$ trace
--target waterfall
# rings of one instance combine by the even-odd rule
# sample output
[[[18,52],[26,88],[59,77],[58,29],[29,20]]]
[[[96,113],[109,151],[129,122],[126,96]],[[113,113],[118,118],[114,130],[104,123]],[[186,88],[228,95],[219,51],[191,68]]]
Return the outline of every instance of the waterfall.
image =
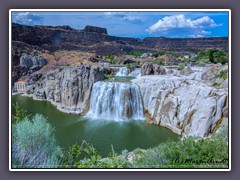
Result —
[[[128,72],[128,69],[125,67],[119,67],[121,68],[116,68],[116,72],[115,70],[116,76],[127,76]]]
[[[144,119],[143,108],[140,95],[140,91],[137,85],[133,83],[127,82],[109,82],[99,81],[94,84],[92,90],[90,103],[90,107],[87,116],[88,116],[94,119],[105,119],[118,121],[130,119]]]
[[[141,68],[136,68],[135,70],[128,74],[128,76],[135,77],[137,78],[141,76]]]

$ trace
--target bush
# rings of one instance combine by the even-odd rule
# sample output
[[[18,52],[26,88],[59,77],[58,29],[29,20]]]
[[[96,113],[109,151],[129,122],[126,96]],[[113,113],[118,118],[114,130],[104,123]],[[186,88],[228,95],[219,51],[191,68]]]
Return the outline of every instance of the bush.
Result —
[[[157,57],[165,55],[165,51],[159,51],[154,53],[153,52],[152,57],[158,58]]]
[[[222,70],[223,71],[220,71],[219,75],[216,76],[219,78],[221,78],[225,80],[228,78],[228,73],[227,72]]]
[[[116,60],[115,60],[113,55],[107,55],[106,58],[110,64],[116,64]]]
[[[209,61],[215,64],[218,63],[224,64],[227,63],[227,59],[228,59],[227,55],[228,54],[223,51],[215,50],[209,50]]]
[[[184,70],[185,66],[184,65],[180,65],[177,69],[178,70]]]
[[[191,137],[175,142],[171,142],[171,141],[161,144],[157,147],[148,150],[139,158],[135,159],[132,165],[133,168],[228,168],[228,147],[227,142],[222,139],[203,139],[197,140]]]
[[[215,87],[220,87],[220,84],[215,82],[215,84],[214,82],[212,86]]]
[[[105,158],[101,158],[101,156],[95,148],[91,145],[85,141],[82,142],[81,146],[80,146],[76,144],[71,146],[67,152],[65,152],[63,163],[63,167],[66,168],[122,168],[127,167],[128,163],[128,162],[124,156],[116,154],[113,149],[112,152]]]
[[[29,117],[30,116],[26,110],[20,108],[20,107],[17,102],[16,104],[11,105],[13,106],[14,115],[12,115],[12,121],[13,123],[17,123],[26,117]]]
[[[25,118],[21,121],[13,125],[12,146],[12,164],[14,168],[54,168],[58,167],[60,163],[59,159],[62,155],[62,152],[60,148],[57,144],[56,140],[53,134],[53,129],[43,116],[37,114],[30,120],[29,118]]]

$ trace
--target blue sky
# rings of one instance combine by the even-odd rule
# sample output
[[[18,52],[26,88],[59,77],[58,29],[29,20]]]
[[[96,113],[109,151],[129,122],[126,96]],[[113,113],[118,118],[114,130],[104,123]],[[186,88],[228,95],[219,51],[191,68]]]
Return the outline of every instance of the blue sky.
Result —
[[[83,29],[85,25],[92,25],[107,28],[109,34],[114,36],[143,38],[146,37],[157,37],[161,36],[170,37],[176,37],[180,38],[185,37],[228,37],[228,12],[12,12],[12,21],[16,23],[28,25],[50,25],[54,26],[63,25],[68,25],[77,29]]]

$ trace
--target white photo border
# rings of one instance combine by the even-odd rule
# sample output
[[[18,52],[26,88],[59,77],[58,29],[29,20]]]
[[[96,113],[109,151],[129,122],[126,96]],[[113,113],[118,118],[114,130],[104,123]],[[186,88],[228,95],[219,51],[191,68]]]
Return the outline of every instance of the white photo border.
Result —
[[[9,167],[9,171],[231,171],[231,9],[10,9],[9,12],[9,114]],[[12,164],[11,160],[12,158],[11,153],[12,131],[11,133],[12,127],[12,122],[11,118],[12,114],[12,98],[11,100],[12,95],[11,88],[12,90],[11,79],[11,72],[12,62],[11,58],[12,48],[12,12],[66,12],[71,12],[228,12],[228,47],[229,55],[228,72],[229,70],[228,76],[229,88],[228,86],[229,106],[229,117],[228,121],[229,135],[228,147],[229,153],[229,164],[228,169],[143,169],[145,168],[137,169],[89,169],[62,169],[64,168],[54,169],[55,168],[47,169],[43,168],[39,169],[18,169],[12,168]]]

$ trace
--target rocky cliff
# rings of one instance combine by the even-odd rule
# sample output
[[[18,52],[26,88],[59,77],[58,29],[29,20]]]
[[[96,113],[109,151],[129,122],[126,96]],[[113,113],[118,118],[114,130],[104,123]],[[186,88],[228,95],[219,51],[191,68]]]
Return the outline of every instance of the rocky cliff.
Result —
[[[31,90],[29,91],[33,98],[37,100],[45,100],[49,101],[56,106],[59,110],[70,113],[82,113],[87,110],[89,104],[89,100],[93,83],[100,80],[104,80],[104,74],[107,70],[99,67],[86,65],[80,65],[82,66],[67,67],[57,68],[48,72],[48,73],[44,75],[33,85]]]
[[[212,48],[216,49],[228,49],[228,38],[223,38],[219,37],[215,38],[174,38],[156,37],[154,38],[150,37],[142,39],[137,38],[119,37],[112,36],[107,34],[107,29],[98,27],[91,26],[87,26],[81,30],[74,29],[68,26],[28,26],[12,23],[12,33],[13,47],[20,42],[33,46],[37,46],[34,48],[49,50],[49,51],[64,50],[78,50],[92,52],[102,55],[113,54],[123,54],[131,50],[137,50],[158,51],[159,49],[182,50],[191,50]]]
[[[217,88],[213,87],[202,81],[196,80],[191,80],[190,78],[164,75],[152,75],[148,76],[143,76],[137,79],[131,80],[140,87],[141,94],[145,111],[151,121],[155,124],[164,126],[179,134],[191,136],[203,137],[212,133],[224,119],[225,123],[228,118],[228,93],[227,89]]]

